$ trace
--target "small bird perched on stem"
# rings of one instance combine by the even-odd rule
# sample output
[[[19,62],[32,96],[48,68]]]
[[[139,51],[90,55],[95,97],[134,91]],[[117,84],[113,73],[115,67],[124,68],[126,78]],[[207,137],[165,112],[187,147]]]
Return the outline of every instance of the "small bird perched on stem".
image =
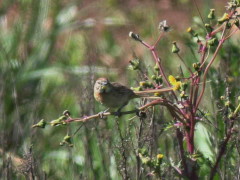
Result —
[[[108,108],[118,108],[117,112],[119,116],[122,108],[127,105],[130,100],[136,98],[147,98],[149,97],[148,93],[156,93],[163,92],[172,91],[172,88],[157,89],[153,90],[141,91],[134,91],[129,88],[125,86],[115,82],[111,82],[106,78],[100,78],[95,82],[94,89],[94,98],[99,102]]]

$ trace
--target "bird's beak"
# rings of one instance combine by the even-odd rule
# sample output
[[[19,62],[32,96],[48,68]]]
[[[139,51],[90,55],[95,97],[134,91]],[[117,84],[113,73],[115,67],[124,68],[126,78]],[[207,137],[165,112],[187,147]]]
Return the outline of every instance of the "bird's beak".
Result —
[[[104,86],[108,84],[108,83],[109,82],[106,81],[102,82],[102,86],[103,84]]]
[[[106,88],[107,88],[105,83],[103,84],[102,85],[100,89],[100,93],[101,93],[105,92]]]

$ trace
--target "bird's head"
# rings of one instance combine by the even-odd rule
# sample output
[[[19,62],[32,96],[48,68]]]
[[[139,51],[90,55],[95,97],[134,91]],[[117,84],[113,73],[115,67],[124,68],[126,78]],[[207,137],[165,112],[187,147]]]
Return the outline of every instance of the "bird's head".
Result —
[[[112,87],[111,84],[107,78],[99,78],[95,83],[95,88],[96,88],[98,89],[100,93],[104,93],[105,91],[105,93],[110,92]]]

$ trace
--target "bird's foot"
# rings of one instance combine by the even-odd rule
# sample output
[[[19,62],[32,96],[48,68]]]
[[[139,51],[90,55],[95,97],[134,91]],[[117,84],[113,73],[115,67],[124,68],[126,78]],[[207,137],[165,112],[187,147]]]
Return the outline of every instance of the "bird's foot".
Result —
[[[109,108],[105,110],[98,113],[99,116],[102,120],[104,117],[104,113],[106,113],[109,109]]]
[[[99,118],[103,119],[104,117],[104,111],[102,111],[98,113]]]

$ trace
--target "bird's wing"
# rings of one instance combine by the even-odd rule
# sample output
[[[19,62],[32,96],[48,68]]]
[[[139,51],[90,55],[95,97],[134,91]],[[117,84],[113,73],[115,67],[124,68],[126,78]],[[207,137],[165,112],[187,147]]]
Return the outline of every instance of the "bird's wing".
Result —
[[[130,96],[135,96],[135,93],[133,92],[134,91],[129,88],[125,86],[115,82],[112,83],[112,84],[115,90],[116,89],[119,93],[120,94],[124,94],[129,93]]]

